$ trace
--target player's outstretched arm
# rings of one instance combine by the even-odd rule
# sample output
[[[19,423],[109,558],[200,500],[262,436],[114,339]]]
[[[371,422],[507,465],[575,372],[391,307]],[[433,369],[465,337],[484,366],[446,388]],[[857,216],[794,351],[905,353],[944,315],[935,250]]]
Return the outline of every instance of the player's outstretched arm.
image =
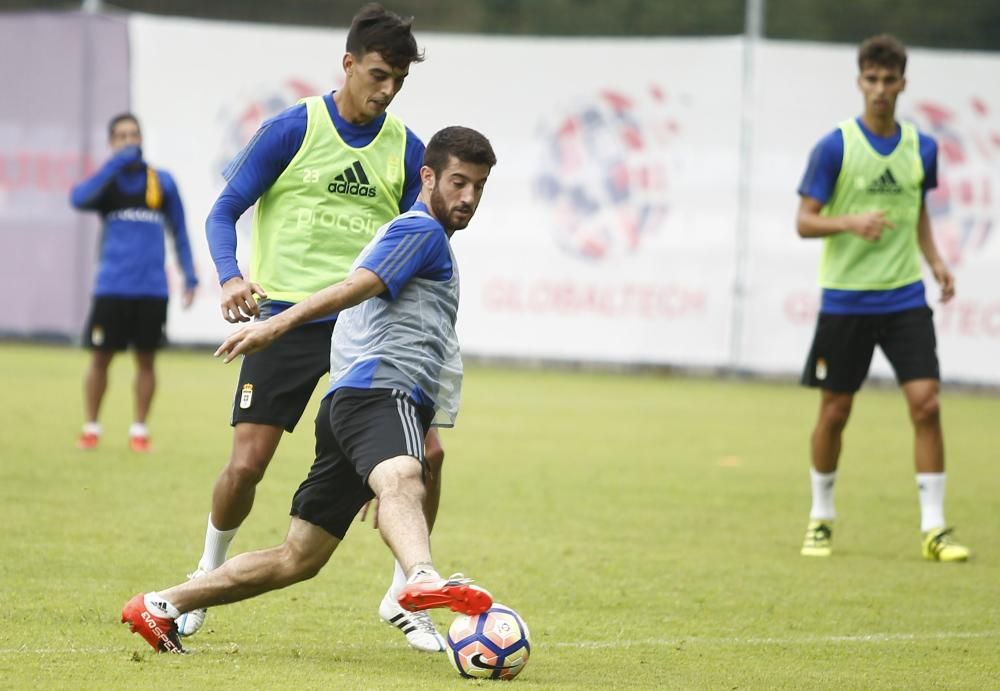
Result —
[[[263,349],[279,337],[294,327],[354,306],[385,291],[386,287],[379,276],[368,269],[358,268],[344,280],[317,292],[276,316],[243,327],[228,337],[215,353],[215,357],[222,357],[227,364],[239,355],[251,353]]]

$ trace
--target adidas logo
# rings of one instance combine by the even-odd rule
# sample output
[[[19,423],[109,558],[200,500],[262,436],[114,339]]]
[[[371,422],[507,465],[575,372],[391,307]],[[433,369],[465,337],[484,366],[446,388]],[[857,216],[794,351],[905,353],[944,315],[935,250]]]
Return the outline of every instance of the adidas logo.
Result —
[[[883,174],[875,180],[870,183],[867,190],[869,193],[882,194],[899,194],[903,190],[897,182],[890,169],[886,168]]]
[[[369,180],[360,161],[356,161],[337,176],[328,186],[328,192],[335,194],[344,194],[365,197],[375,197],[378,189],[369,183]]]

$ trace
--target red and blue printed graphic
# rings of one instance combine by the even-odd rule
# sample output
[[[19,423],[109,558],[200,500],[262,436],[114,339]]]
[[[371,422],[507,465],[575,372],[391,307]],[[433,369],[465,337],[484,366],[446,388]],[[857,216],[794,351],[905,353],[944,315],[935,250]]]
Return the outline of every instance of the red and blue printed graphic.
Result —
[[[307,96],[317,95],[321,92],[305,81],[295,78],[289,78],[280,83],[262,87],[258,90],[258,94],[247,100],[230,104],[219,113],[218,118],[221,122],[222,139],[217,168],[221,170],[237,155],[250,140],[263,122],[281,112]]]
[[[549,223],[559,246],[574,256],[589,260],[601,260],[634,252],[642,246],[645,239],[661,230],[669,211],[670,167],[669,148],[681,128],[670,114],[668,96],[661,87],[654,86],[641,93],[630,93],[613,89],[603,90],[542,126],[543,151],[542,172],[535,181],[536,194],[551,211]]]
[[[938,166],[938,187],[930,192],[927,198],[927,205],[939,250],[951,265],[959,266],[972,255],[982,252],[995,235],[1000,217],[1000,115],[981,98],[971,98],[966,104],[946,105],[931,101],[918,102],[912,118],[920,129],[936,139],[939,147]]]

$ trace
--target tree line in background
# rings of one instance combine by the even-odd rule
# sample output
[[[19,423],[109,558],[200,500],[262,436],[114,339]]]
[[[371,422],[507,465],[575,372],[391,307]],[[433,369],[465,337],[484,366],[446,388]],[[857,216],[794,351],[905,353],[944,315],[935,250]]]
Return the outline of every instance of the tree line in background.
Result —
[[[416,29],[470,33],[575,36],[686,36],[743,34],[746,0],[507,0],[382,0],[387,7],[401,14],[417,16]],[[910,46],[1000,51],[1000,0],[765,0],[764,33],[769,38],[856,43],[873,33],[892,32]],[[117,0],[99,3],[107,10],[119,9],[167,15],[318,26],[346,26],[363,0],[351,2],[328,0],[211,0]],[[0,0],[0,10],[53,9],[79,9],[84,2],[33,0]]]

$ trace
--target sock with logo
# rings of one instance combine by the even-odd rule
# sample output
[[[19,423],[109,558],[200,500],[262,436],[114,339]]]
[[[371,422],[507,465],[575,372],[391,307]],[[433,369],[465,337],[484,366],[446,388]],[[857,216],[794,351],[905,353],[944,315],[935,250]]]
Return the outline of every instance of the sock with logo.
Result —
[[[93,421],[95,422],[88,422],[84,423],[83,428],[83,433],[89,435],[100,436],[102,432],[102,428],[99,422]]]
[[[943,508],[946,480],[946,473],[917,473],[916,477],[921,511],[921,531],[926,532],[932,529],[946,527]]]
[[[130,425],[129,432],[129,436],[135,438],[133,437],[147,438],[149,435],[148,429],[145,423],[134,422]]]
[[[810,468],[810,472],[812,492],[812,504],[810,515],[810,520],[834,520],[836,516],[833,499],[833,494],[837,471],[829,473],[818,473],[814,468]]]
[[[203,556],[199,562],[199,567],[206,572],[216,569],[225,562],[228,549],[239,528],[227,530],[219,530],[213,526],[211,513],[208,518]]]
[[[428,581],[439,580],[442,578],[431,563],[420,563],[415,566],[411,575],[405,583],[410,583]]]
[[[150,612],[156,616],[174,619],[178,618],[182,613],[170,603],[165,600],[156,592],[151,592],[144,595],[144,601],[145,605]]]

